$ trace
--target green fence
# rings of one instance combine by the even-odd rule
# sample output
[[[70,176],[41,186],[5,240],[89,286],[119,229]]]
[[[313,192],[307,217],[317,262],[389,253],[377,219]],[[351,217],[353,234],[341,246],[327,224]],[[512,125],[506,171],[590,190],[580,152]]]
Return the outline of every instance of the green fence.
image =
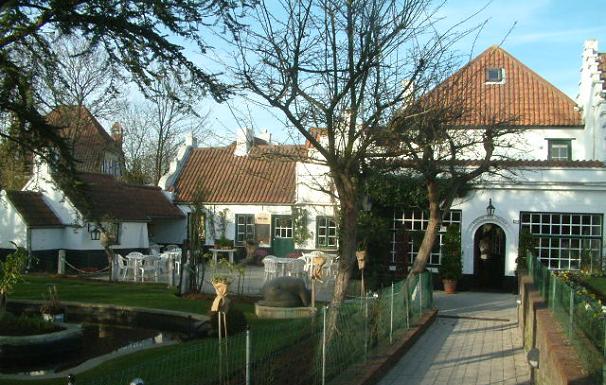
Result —
[[[528,258],[528,264],[529,272],[533,278],[534,282],[552,313],[561,325],[575,349],[585,369],[590,374],[595,384],[606,384],[606,369],[605,365],[606,349],[606,313],[600,302],[590,296],[586,290],[579,288],[574,288],[547,268],[537,258]]]
[[[246,332],[229,337],[220,344],[215,337],[185,343],[171,347],[163,356],[145,360],[118,372],[104,375],[88,380],[85,376],[77,381],[77,385],[127,385],[135,378],[143,379],[145,385],[185,384],[189,385],[224,384],[237,385],[264,384],[325,384],[352,365],[363,361],[379,346],[393,343],[394,334],[413,326],[426,310],[433,307],[433,299],[431,273],[425,272],[406,281],[399,282],[367,297],[351,297],[337,308],[322,307],[314,317],[306,319],[272,321],[257,323]]]

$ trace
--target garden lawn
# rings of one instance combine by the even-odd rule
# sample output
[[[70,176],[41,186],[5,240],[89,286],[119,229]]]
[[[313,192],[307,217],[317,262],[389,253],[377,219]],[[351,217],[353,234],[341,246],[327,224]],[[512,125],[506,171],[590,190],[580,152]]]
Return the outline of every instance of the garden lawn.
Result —
[[[72,301],[77,302],[139,307],[180,311],[203,314],[207,314],[211,305],[211,300],[196,300],[178,297],[174,288],[167,288],[165,284],[147,283],[143,284],[116,282],[42,275],[26,275],[24,281],[18,284],[14,292],[9,295],[9,299],[19,299],[42,300],[48,291],[48,285],[56,285],[60,301]],[[254,311],[253,304],[239,304],[234,300],[235,306],[246,314],[249,319]]]

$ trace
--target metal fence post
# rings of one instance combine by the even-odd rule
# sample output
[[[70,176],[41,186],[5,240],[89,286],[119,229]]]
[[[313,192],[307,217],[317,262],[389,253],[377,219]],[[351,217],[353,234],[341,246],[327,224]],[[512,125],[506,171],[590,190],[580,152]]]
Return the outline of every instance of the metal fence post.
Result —
[[[364,316],[364,357],[365,361],[367,360],[368,346],[368,295],[366,294],[365,293],[364,300],[365,311]]]
[[[405,292],[404,294],[405,302],[406,322],[406,328],[408,329],[410,328],[409,319],[410,314],[409,313],[409,295],[408,282],[408,278],[406,278],[404,282],[404,288]]]
[[[421,273],[420,275],[419,273],[419,280],[417,284],[419,289],[419,317],[422,315],[423,311],[423,274],[425,273]]]
[[[552,288],[551,303],[549,304],[553,311],[555,312],[556,294],[557,285],[557,281],[556,279],[552,279]]]
[[[393,340],[393,330],[394,302],[394,284],[392,281],[391,288],[391,297],[390,316],[390,334],[389,338],[390,340],[390,344],[392,344]]]
[[[245,382],[246,380],[246,385],[251,385],[251,346],[250,329],[247,328],[246,333],[246,377]]]
[[[324,307],[323,316],[323,325],[322,346],[322,385],[325,385],[326,375],[326,322],[327,310],[327,306]]]
[[[569,286],[570,292],[569,311],[569,336],[572,336],[573,329],[574,305],[574,290],[570,287]]]

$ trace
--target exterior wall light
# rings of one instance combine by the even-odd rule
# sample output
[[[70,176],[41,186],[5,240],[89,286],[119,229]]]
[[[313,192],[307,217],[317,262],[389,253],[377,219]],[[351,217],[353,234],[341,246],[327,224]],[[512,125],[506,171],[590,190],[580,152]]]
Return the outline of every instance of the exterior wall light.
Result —
[[[489,199],[489,204],[486,208],[487,214],[489,216],[493,216],[495,211],[495,208],[492,203],[492,199]]]

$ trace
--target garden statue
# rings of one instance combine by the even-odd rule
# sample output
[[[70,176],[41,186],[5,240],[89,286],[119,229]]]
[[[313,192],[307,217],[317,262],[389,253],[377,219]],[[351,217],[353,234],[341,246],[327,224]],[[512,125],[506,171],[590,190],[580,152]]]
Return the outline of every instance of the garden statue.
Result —
[[[304,281],[299,278],[285,276],[276,278],[267,283],[262,290],[263,300],[259,301],[259,305],[271,307],[306,307],[310,305],[310,292],[306,289]]]

